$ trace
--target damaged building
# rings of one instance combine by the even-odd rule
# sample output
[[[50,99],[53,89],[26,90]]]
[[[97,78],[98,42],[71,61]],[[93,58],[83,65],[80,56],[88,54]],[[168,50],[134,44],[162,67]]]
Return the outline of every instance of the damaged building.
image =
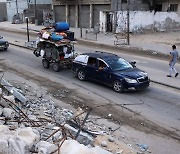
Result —
[[[94,1],[90,0],[53,0],[52,3],[55,17],[55,21],[65,21],[69,23],[71,27],[92,28],[100,24],[100,32],[117,32],[121,31],[120,29],[126,30],[122,28],[127,26],[126,16],[127,12],[126,12],[128,7],[130,12],[131,10],[130,19],[133,18],[131,23],[135,22],[140,24],[144,19],[139,19],[141,14],[148,14],[150,22],[148,26],[141,25],[135,24],[137,25],[131,25],[131,31],[135,31],[141,29],[154,29],[158,31],[162,31],[179,27],[179,16],[177,15],[180,11],[178,6],[180,3],[178,0],[139,0],[98,0]],[[155,23],[159,27],[151,27]],[[156,12],[161,12],[160,14],[155,16]],[[164,16],[162,21],[159,16]],[[162,22],[165,22],[165,25],[162,25]],[[171,21],[166,22],[169,18]],[[123,27],[118,28],[120,25],[121,27],[123,23]],[[159,18],[156,22],[156,18]],[[137,16],[133,14],[138,14]],[[122,14],[124,16],[121,18]],[[167,25],[170,23],[170,26]],[[163,12],[167,13],[161,13]]]

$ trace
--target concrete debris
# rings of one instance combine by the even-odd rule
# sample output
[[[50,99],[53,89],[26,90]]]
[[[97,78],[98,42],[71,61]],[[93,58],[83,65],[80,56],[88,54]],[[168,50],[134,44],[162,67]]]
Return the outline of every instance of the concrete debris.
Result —
[[[101,146],[103,147],[107,147],[107,142],[106,141],[102,141]]]
[[[9,106],[9,102],[6,101],[6,99],[11,101],[12,102],[16,103],[15,102],[15,97],[12,95],[8,95],[10,96],[3,96],[1,99],[1,106],[8,107]]]
[[[9,108],[4,108],[2,112],[4,117],[8,119],[13,119],[15,116],[15,111]]]
[[[1,116],[3,112],[3,108],[0,108],[0,116]]]
[[[142,152],[143,150],[143,152],[148,150],[148,146],[145,144],[137,144],[140,148]]]
[[[45,141],[41,141],[37,143],[35,149],[36,147],[36,151],[39,153],[37,154],[49,154],[55,151],[58,147],[55,145],[51,143]]]
[[[29,86],[24,83],[18,83],[18,82],[11,84],[2,79],[0,87],[6,86],[0,90],[0,125],[0,146],[0,154],[28,154],[30,153],[47,154],[60,152],[62,154],[75,154],[79,153],[86,154],[104,154],[117,153],[123,151],[128,151],[129,154],[133,154],[132,149],[128,150],[125,150],[125,144],[121,145],[117,144],[116,140],[113,136],[109,135],[112,131],[102,123],[100,124],[96,119],[92,119],[88,117],[92,109],[83,109],[79,107],[73,112],[72,110],[56,107],[53,102],[50,95],[47,95],[47,91],[43,90],[39,91],[34,90],[31,86]],[[62,94],[66,97],[67,90],[62,89],[58,90],[58,94]],[[107,137],[100,138],[102,134]],[[14,95],[8,95],[9,92]],[[20,93],[18,96],[16,92]],[[122,146],[121,150],[118,148]],[[11,86],[15,84],[15,87]]]
[[[62,145],[60,149],[60,153],[63,154],[111,154],[111,152],[109,152],[99,147],[95,147],[87,148],[89,147],[82,145],[84,144],[79,144],[77,141],[73,140],[66,140]],[[72,150],[69,150],[70,149]]]
[[[12,94],[19,100],[23,103],[26,103],[27,101],[27,100],[18,90],[5,80],[2,78],[0,82],[0,84]]]
[[[91,136],[84,132],[80,132],[79,136],[77,137],[77,141],[82,144],[87,145],[94,143],[93,142],[93,140],[92,136]],[[78,130],[73,127],[69,126],[71,125],[65,124],[64,127],[69,130],[70,130],[73,135],[76,135],[77,134]]]
[[[111,142],[114,142],[114,139],[111,135],[108,140]]]
[[[0,88],[0,95],[2,95],[2,88]]]
[[[3,134],[7,132],[10,132],[9,127],[5,125],[0,125],[0,134]]]
[[[23,142],[27,145],[25,146],[30,148],[32,145],[40,140],[40,136],[38,131],[34,130],[30,127],[26,127],[24,128],[18,128],[15,133],[15,137],[23,141]]]

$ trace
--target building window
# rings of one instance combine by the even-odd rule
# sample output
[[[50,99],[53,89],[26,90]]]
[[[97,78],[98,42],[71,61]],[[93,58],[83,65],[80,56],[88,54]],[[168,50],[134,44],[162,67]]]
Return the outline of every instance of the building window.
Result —
[[[170,4],[170,6],[168,10],[168,11],[173,12],[177,12],[178,8],[178,4]]]
[[[122,3],[127,3],[127,0],[122,0]]]
[[[155,8],[156,13],[158,11],[162,11],[162,4],[157,4]]]

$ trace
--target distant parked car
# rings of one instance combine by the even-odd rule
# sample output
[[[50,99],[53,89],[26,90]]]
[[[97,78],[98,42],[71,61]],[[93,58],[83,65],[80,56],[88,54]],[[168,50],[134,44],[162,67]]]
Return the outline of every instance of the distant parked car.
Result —
[[[7,50],[9,46],[9,45],[8,41],[4,40],[2,36],[0,36],[0,50]]]
[[[114,54],[107,53],[99,51],[95,51],[97,52],[89,53],[85,53],[78,56],[74,59],[72,67],[73,72],[78,79],[82,81],[88,79],[107,85],[111,87],[117,92],[123,92],[124,90],[133,89],[139,90],[147,88],[149,86],[150,80],[147,73],[146,72],[139,69],[135,66],[135,62],[128,62],[122,58]]]

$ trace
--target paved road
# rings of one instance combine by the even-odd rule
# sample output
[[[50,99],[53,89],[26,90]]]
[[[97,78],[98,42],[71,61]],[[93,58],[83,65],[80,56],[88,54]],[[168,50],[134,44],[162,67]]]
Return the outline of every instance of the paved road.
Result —
[[[170,86],[175,88],[180,89],[180,77],[176,78],[167,78],[166,76],[168,73],[168,60],[160,60],[155,57],[157,56],[151,57],[149,58],[136,56],[136,54],[134,54],[126,52],[126,53],[120,50],[106,50],[106,52],[113,52],[117,54],[119,53],[120,55],[126,58],[130,61],[133,60],[137,61],[138,66],[143,69],[147,71],[150,76],[151,80],[157,83]],[[23,46],[25,45],[25,41],[27,40],[27,36],[25,35],[16,34],[7,32],[4,32],[0,30],[1,34],[2,35],[8,40],[13,43],[16,44]],[[88,51],[100,50],[102,49],[99,49],[94,46],[92,50],[92,48],[91,43],[89,46],[91,49]],[[180,64],[176,64],[177,69],[180,73]],[[35,36],[31,36],[30,39],[31,40],[35,40],[36,38]],[[131,54],[130,55],[132,56],[125,56],[127,55]],[[77,52],[79,52],[78,49]],[[121,54],[124,53],[126,54]]]

